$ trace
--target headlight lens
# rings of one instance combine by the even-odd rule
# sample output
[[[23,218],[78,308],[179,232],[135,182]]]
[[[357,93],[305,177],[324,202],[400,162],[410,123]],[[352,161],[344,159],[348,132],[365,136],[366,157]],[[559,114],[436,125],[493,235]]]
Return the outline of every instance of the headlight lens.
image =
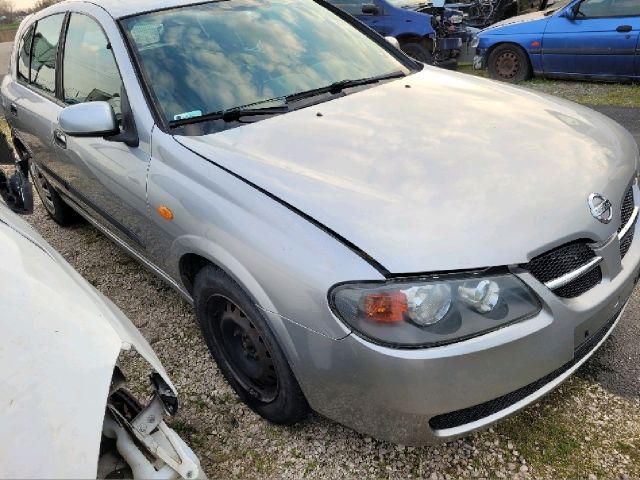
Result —
[[[335,286],[329,295],[333,310],[341,319],[360,333],[378,343],[401,347],[421,347],[441,345],[466,339],[535,315],[541,308],[539,300],[523,282],[513,275],[502,273],[489,276],[474,275],[431,278],[391,280],[386,282],[349,283]]]
[[[469,47],[472,48],[477,48],[479,44],[480,40],[480,39],[478,35],[474,34],[471,38],[469,42]]]

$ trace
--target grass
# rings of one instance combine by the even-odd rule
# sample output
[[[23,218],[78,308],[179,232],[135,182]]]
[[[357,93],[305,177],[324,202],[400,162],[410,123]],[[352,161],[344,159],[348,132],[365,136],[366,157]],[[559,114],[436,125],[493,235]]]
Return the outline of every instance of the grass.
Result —
[[[13,23],[9,24],[0,24],[0,31],[7,30],[17,30],[18,26],[19,28],[19,23]]]
[[[541,78],[534,79],[522,82],[518,85],[564,98],[579,103],[589,105],[605,105],[640,108],[640,84],[626,83],[601,83],[582,81],[553,80]],[[460,65],[459,71],[467,74],[488,78],[486,70],[475,70],[471,65]]]

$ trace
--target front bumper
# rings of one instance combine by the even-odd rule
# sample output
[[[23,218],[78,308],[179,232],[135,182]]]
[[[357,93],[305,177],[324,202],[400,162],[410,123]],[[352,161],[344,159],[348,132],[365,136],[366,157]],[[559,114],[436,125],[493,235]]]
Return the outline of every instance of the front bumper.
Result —
[[[615,327],[633,290],[640,272],[640,241],[636,230],[636,240],[622,261],[622,270],[610,279],[606,274],[601,283],[576,299],[563,299],[557,296],[524,270],[513,271],[541,297],[544,307],[536,317],[463,342],[429,349],[401,350],[375,345],[353,334],[341,340],[332,340],[290,323],[288,329],[295,345],[305,345],[297,351],[291,365],[311,406],[321,414],[374,437],[406,445],[441,443],[482,428],[515,412],[540,398],[568,377],[594,353]],[[608,248],[620,248],[616,237]]]

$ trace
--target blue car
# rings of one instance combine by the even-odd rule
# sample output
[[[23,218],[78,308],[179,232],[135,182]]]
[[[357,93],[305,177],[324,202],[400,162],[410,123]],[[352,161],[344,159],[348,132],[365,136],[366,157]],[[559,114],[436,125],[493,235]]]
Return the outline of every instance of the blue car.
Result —
[[[512,18],[494,25],[480,32],[477,39],[477,47],[474,68],[487,68],[492,78],[509,82],[516,82],[528,79],[533,75],[551,78],[559,78],[615,81],[640,79],[640,0],[560,0],[543,11]]]
[[[461,12],[443,8],[444,0],[437,2],[422,0],[328,0],[328,2],[357,18],[362,22],[383,36],[396,38],[401,48],[406,54],[420,62],[455,68],[455,60],[467,33],[463,25],[463,17]],[[443,4],[439,8],[436,3]],[[454,63],[445,65],[445,62]]]

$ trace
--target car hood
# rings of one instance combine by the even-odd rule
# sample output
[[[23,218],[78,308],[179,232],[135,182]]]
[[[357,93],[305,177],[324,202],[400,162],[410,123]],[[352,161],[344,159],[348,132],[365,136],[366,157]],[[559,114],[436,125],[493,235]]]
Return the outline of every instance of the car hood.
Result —
[[[166,373],[152,349],[132,323],[108,300],[96,291],[29,226],[0,204],[0,328],[2,332],[2,345],[0,349],[0,422],[0,442],[3,446],[0,457],[3,473],[10,477],[41,478],[95,478],[104,413],[114,367],[121,350],[135,349],[171,385]],[[27,428],[34,423],[37,417],[37,428]]]
[[[529,24],[527,30],[528,33],[534,33],[529,31],[529,30],[534,27],[534,23],[540,23],[540,34],[543,30],[542,26],[550,17],[545,16],[544,11],[536,11],[533,12],[513,17],[497,22],[486,28],[482,32],[496,33],[495,30],[500,29],[504,29],[503,27],[518,25],[518,29],[520,29],[524,26],[521,24]]]
[[[394,274],[464,269],[523,263],[553,245],[584,237],[597,241],[609,238],[620,223],[619,215],[608,226],[592,218],[587,199],[593,191],[607,196],[617,209],[636,168],[637,147],[632,137],[619,125],[596,112],[562,100],[517,87],[426,66],[422,72],[325,103],[207,136],[175,136],[176,140],[193,151],[231,171],[310,216],[354,244]]]

